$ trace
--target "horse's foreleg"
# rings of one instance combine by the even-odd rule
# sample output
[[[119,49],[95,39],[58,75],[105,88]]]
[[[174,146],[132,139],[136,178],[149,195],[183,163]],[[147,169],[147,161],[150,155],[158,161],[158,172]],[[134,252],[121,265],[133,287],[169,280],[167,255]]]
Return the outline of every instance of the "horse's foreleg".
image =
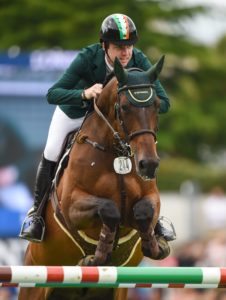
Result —
[[[77,201],[70,207],[69,218],[68,218],[70,226],[72,230],[97,229],[92,227],[96,222],[98,218],[102,224],[100,231],[99,239],[95,253],[92,257],[88,256],[81,260],[80,265],[104,265],[109,262],[115,241],[115,237],[118,225],[120,221],[120,214],[118,209],[114,202],[111,200],[103,198],[92,198],[91,200],[88,198]]]
[[[106,200],[99,206],[98,213],[98,214],[100,218],[103,223],[100,234],[98,243],[93,260],[93,264],[96,265],[103,265],[110,261],[111,255],[113,248],[117,228],[120,221],[120,214],[118,209],[114,203],[110,200]]]
[[[155,223],[153,226],[154,213],[154,209],[151,203],[148,199],[143,199],[136,203],[133,208],[134,212],[134,217],[136,221],[141,239],[142,245],[142,251],[144,255],[151,258],[156,260],[165,258],[169,255],[170,249],[166,240],[162,237],[155,235],[154,229]]]

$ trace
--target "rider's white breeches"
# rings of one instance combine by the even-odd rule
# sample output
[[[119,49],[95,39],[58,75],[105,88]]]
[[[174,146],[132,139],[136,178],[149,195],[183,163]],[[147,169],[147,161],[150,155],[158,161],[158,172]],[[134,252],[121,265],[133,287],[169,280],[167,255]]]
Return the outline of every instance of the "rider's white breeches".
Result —
[[[57,106],[52,117],[52,118],[48,134],[48,136],[46,144],[44,151],[44,157],[48,160],[53,161],[57,161],[61,152],[64,141],[68,133],[79,127],[82,123],[84,117],[73,119],[70,118]]]

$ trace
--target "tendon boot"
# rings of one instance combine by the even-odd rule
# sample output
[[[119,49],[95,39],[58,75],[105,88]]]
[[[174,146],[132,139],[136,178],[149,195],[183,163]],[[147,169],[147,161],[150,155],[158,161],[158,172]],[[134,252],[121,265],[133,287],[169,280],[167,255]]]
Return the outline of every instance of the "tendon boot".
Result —
[[[159,218],[154,231],[156,235],[161,236],[167,241],[172,241],[176,239],[176,234],[175,229],[171,221],[165,217],[163,217],[163,216]]]
[[[44,155],[43,155],[38,167],[36,178],[34,193],[34,205],[29,211],[22,225],[19,237],[34,242],[41,242],[43,239],[45,231],[45,223],[43,217],[45,205],[49,196],[50,189],[55,172],[56,162],[50,161],[44,158]]]

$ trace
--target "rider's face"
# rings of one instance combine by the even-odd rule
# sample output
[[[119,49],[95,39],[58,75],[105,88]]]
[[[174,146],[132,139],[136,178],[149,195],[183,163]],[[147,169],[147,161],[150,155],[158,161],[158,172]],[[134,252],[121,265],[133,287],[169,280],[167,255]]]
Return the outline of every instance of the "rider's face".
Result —
[[[111,43],[109,43],[108,52],[108,56],[110,57],[109,63],[112,65],[116,57],[118,58],[121,63],[123,67],[126,67],[132,56],[133,50],[133,45],[118,45]]]

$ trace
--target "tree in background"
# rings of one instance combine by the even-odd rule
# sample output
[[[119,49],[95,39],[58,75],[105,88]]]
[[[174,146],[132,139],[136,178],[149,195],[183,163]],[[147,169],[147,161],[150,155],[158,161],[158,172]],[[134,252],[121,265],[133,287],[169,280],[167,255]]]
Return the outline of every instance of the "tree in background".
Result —
[[[226,78],[225,37],[217,45],[210,47],[198,44],[188,39],[183,28],[183,20],[190,19],[200,13],[206,14],[209,10],[203,6],[186,7],[182,6],[181,1],[173,0],[131,0],[107,2],[103,0],[76,0],[60,1],[16,0],[12,1],[2,0],[0,6],[0,15],[1,51],[5,51],[13,45],[18,45],[22,51],[30,51],[36,49],[45,49],[59,47],[63,49],[80,49],[88,44],[98,42],[98,34],[103,18],[109,14],[118,12],[127,14],[135,21],[140,37],[137,47],[142,49],[154,63],[162,54],[166,54],[166,63],[161,79],[171,99],[171,112],[160,117],[159,150],[162,156],[181,158],[185,158],[195,162],[204,163],[211,161],[215,155],[219,158],[224,151],[226,124],[225,119],[226,103],[224,78]]]

